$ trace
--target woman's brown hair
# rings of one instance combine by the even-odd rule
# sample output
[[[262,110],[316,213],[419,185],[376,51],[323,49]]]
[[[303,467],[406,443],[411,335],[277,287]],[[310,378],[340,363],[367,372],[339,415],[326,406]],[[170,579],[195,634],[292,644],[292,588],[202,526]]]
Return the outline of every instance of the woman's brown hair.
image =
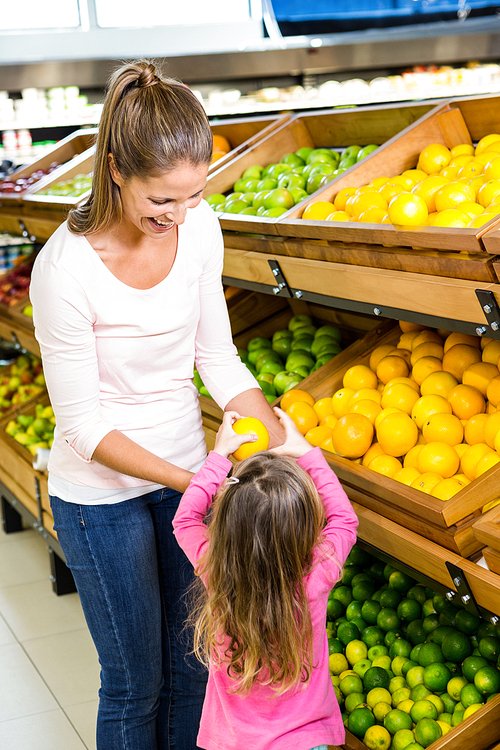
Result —
[[[75,234],[89,234],[100,231],[121,218],[121,202],[119,188],[112,180],[109,165],[109,155],[112,155],[116,168],[125,182],[134,177],[143,178],[170,171],[183,162],[191,165],[210,164],[212,156],[212,132],[205,112],[201,104],[189,88],[176,80],[162,77],[152,62],[141,60],[119,67],[110,79],[98,131],[94,167],[92,191],[87,203],[70,211],[67,227]]]
[[[313,664],[313,637],[310,613],[303,580],[312,563],[312,552],[320,537],[325,522],[323,506],[311,478],[294,460],[268,452],[261,452],[238,464],[232,472],[238,483],[228,483],[219,500],[215,501],[209,525],[209,546],[196,571],[207,586],[197,585],[197,597],[191,621],[194,626],[194,652],[205,665],[215,663],[223,667],[235,682],[235,692],[247,693],[255,683],[271,686],[277,695],[299,683],[308,681]]]

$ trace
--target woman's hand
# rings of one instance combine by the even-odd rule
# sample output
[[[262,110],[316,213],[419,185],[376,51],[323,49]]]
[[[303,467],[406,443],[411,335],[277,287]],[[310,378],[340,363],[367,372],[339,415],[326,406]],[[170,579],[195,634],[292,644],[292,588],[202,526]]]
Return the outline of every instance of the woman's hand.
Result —
[[[257,435],[253,432],[248,434],[241,435],[234,432],[232,425],[242,417],[235,411],[225,411],[223,418],[222,423],[217,433],[214,449],[215,452],[227,458],[239,448],[243,443],[254,442],[258,439]]]
[[[312,450],[312,446],[299,431],[296,426],[291,417],[278,407],[274,407],[274,411],[285,431],[285,440],[284,444],[271,449],[271,452],[281,455],[297,458]]]

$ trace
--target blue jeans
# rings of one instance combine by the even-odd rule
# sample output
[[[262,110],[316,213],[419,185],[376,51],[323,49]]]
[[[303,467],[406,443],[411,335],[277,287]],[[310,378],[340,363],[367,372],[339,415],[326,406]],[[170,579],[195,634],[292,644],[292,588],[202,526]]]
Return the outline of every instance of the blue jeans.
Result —
[[[172,523],[181,495],[174,490],[163,489],[115,504],[105,505],[78,505],[51,496],[51,506],[59,541],[75,580],[88,626],[98,652],[101,669],[101,682],[97,729],[97,750],[194,750],[206,685],[206,671],[189,652],[189,636],[183,629],[186,612],[183,594],[193,578],[192,567],[173,536]]]

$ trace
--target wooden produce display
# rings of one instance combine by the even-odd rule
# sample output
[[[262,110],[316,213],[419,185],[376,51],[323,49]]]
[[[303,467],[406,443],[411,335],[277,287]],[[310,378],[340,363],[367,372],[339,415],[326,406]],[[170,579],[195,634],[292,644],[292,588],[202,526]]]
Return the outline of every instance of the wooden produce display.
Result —
[[[221,136],[227,140],[231,146],[231,150],[213,162],[209,169],[209,174],[214,172],[229,162],[238,155],[250,147],[259,140],[265,137],[291,117],[290,113],[258,117],[234,118],[223,120],[210,120],[211,129],[214,136]]]
[[[473,523],[473,530],[475,535],[479,542],[486,546],[483,548],[482,553],[489,569],[495,573],[500,574],[500,504],[486,512]]]
[[[424,102],[418,104],[390,105],[378,108],[364,107],[322,111],[307,115],[301,113],[274,130],[271,134],[254,144],[209,176],[204,196],[229,191],[247,168],[257,164],[264,166],[280,160],[286,153],[293,152],[302,147],[346,147],[355,143],[362,145],[384,143],[434,108],[434,104]],[[222,228],[228,230],[276,235],[280,232],[277,227],[278,219],[272,218],[224,213],[220,217]],[[295,212],[296,207],[283,215],[280,220]],[[343,173],[348,176],[354,167]],[[372,154],[366,160],[372,159]],[[307,199],[301,205],[306,205]]]
[[[428,226],[408,229],[387,224],[367,224],[346,222],[314,221],[299,219],[306,205],[314,200],[333,201],[338,192],[345,187],[362,187],[378,176],[393,177],[408,169],[415,168],[420,153],[424,147],[433,143],[440,143],[449,148],[464,143],[471,144],[489,133],[495,133],[498,129],[500,100],[498,96],[471,98],[465,101],[456,99],[440,105],[388,141],[363,161],[338,177],[301,204],[279,218],[276,226],[279,234],[288,237],[292,237],[383,245],[472,253],[486,250],[482,237],[500,222],[499,216],[478,229],[452,229]]]

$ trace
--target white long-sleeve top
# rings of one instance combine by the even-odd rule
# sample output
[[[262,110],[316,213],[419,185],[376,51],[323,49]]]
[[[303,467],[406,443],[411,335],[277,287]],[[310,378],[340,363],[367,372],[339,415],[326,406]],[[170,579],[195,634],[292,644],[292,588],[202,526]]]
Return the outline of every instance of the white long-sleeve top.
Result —
[[[179,226],[176,258],[169,275],[152,289],[142,290],[125,285],[111,273],[85,237],[72,234],[65,223],[58,228],[37,257],[32,274],[30,295],[34,311],[35,334],[40,346],[47,387],[56,418],[56,427],[48,472],[75,485],[112,490],[146,486],[151,483],[118,473],[91,459],[98,443],[115,428],[143,447],[177,466],[190,470],[199,465],[207,456],[197,391],[192,379],[195,364],[208,390],[222,409],[234,397],[258,384],[240,360],[232,341],[229,319],[221,281],[223,245],[219,222],[204,200],[195,208],[188,210],[185,223]]]

